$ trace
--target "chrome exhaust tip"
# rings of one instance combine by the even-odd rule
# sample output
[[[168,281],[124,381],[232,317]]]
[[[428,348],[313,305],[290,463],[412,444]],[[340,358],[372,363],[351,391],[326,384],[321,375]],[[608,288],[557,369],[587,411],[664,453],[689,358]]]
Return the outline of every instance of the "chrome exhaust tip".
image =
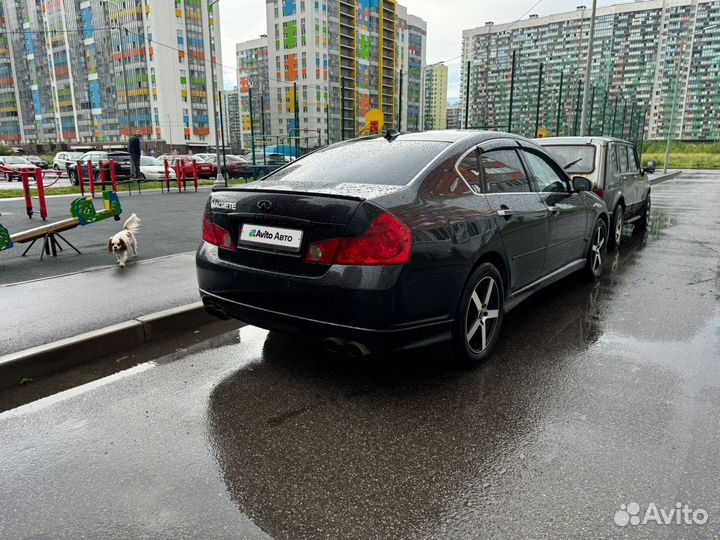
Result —
[[[363,344],[359,342],[353,341],[346,344],[345,349],[348,355],[354,358],[361,358],[370,355],[371,351]]]
[[[205,309],[209,314],[218,318],[222,320],[229,320],[230,318],[224,311],[223,309],[219,307],[212,304],[205,304]]]
[[[323,340],[323,344],[326,350],[327,351],[333,354],[337,354],[342,351],[345,345],[345,341],[343,339],[335,337],[330,337],[332,338],[327,338]]]

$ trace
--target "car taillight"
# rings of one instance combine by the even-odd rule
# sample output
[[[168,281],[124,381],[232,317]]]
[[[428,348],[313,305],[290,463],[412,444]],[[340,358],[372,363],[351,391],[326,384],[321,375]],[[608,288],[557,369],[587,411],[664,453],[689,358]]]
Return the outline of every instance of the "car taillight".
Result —
[[[595,187],[591,190],[600,197],[602,198],[604,196],[604,192],[603,190],[596,187]]]
[[[229,232],[220,226],[212,222],[206,214],[203,219],[203,240],[222,249],[233,250],[235,249],[235,245]]]
[[[337,238],[314,243],[309,248],[305,258],[305,262],[319,264],[357,265],[361,266],[380,265],[399,265],[406,264],[410,261],[412,248],[412,232],[408,226],[390,213],[384,213],[375,219],[368,229],[361,236],[353,237]]]

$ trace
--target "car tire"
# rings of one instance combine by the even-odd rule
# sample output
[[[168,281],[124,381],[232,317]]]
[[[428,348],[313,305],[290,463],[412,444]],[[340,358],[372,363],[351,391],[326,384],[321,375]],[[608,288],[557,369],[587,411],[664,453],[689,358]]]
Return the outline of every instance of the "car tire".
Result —
[[[483,263],[472,272],[465,285],[455,314],[452,332],[452,347],[457,360],[462,364],[469,367],[476,366],[485,360],[492,354],[501,330],[504,313],[504,285],[500,273],[492,263]]]
[[[78,186],[78,182],[77,173],[73,171],[69,171],[68,173],[70,184],[73,186]]]
[[[652,194],[648,193],[644,202],[641,217],[638,223],[638,228],[644,231],[648,227],[651,209],[651,195]]]
[[[57,171],[61,169],[60,168],[57,164],[54,164],[53,167],[53,169]]]
[[[622,235],[624,224],[624,209],[622,205],[617,204],[610,219],[610,226],[607,245],[608,249],[615,249],[619,247],[622,241]]]
[[[602,273],[603,264],[608,245],[608,227],[602,219],[598,219],[593,229],[588,250],[584,272],[589,281],[594,281],[599,279]]]
[[[145,175],[143,174],[145,173],[140,173],[138,177],[138,181],[139,180],[145,181],[146,179]]]

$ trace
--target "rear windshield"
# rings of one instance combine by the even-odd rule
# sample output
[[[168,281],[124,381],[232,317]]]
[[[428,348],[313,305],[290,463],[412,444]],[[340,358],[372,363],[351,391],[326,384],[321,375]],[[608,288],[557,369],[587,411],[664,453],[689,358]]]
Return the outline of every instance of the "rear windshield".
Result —
[[[595,169],[595,160],[596,150],[594,145],[549,145],[543,147],[560,166],[569,174],[576,173],[592,173]]]
[[[126,153],[111,153],[107,154],[107,159],[108,159],[120,162],[129,162],[130,160],[130,155]]]
[[[429,141],[394,141],[390,142],[383,138],[377,138],[321,149],[294,162],[272,174],[268,179],[295,181],[320,181],[339,184],[344,183],[394,185],[405,185],[433,159],[448,147],[448,143]]]

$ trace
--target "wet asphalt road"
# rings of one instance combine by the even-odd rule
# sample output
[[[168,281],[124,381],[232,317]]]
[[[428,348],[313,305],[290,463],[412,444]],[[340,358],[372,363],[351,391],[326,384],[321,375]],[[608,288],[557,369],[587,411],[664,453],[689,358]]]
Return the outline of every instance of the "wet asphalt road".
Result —
[[[23,401],[22,396],[0,398],[0,462],[0,538],[530,538],[720,538],[720,211],[720,173],[695,173],[654,187],[652,227],[648,235],[635,234],[607,259],[602,280],[592,285],[571,277],[536,295],[509,314],[494,356],[476,370],[464,371],[454,368],[444,348],[359,360],[328,356],[316,347],[250,326],[159,357],[148,351],[148,361],[115,375],[12,409]],[[630,501],[670,510],[678,502],[709,513],[705,525],[614,525],[613,515]],[[29,386],[36,390],[70,382],[47,380]]]

